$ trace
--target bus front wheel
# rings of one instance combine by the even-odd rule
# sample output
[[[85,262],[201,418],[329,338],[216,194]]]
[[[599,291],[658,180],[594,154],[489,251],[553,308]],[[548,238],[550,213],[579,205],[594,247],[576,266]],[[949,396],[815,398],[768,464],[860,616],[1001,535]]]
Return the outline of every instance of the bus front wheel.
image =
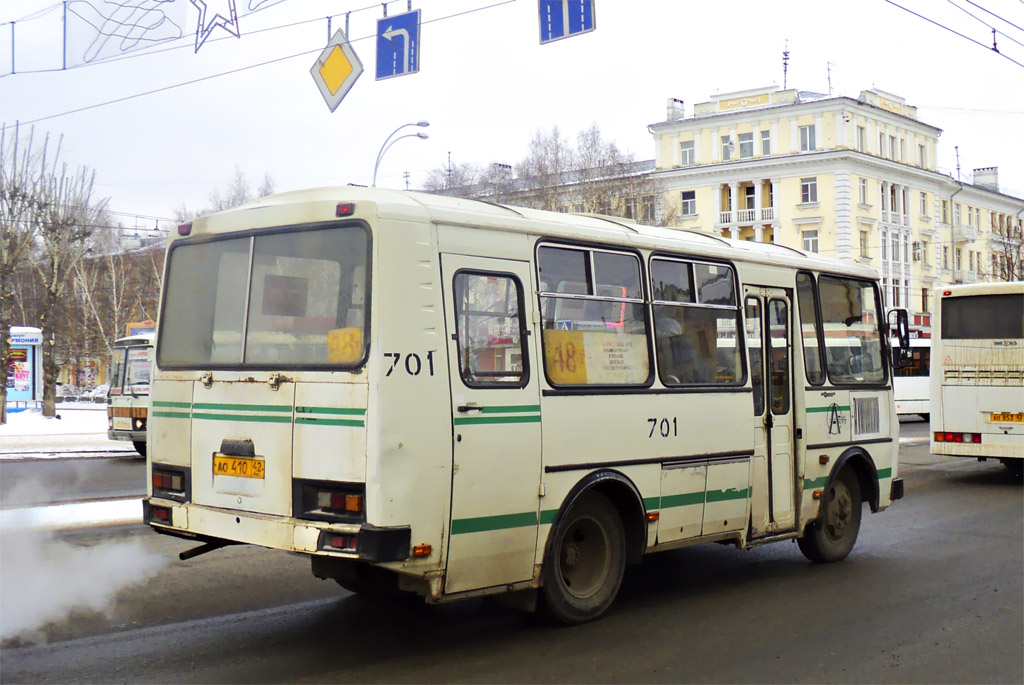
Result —
[[[829,485],[822,496],[821,514],[818,520],[808,526],[803,537],[798,540],[800,550],[808,559],[817,563],[825,563],[839,561],[847,557],[854,545],[859,531],[862,514],[862,502],[859,482],[853,471],[845,467]]]
[[[573,505],[557,528],[549,556],[544,565],[542,590],[545,607],[552,618],[567,624],[579,624],[596,618],[606,611],[617,594],[624,574],[626,551],[624,527],[617,510],[603,494],[591,491],[582,495]]]

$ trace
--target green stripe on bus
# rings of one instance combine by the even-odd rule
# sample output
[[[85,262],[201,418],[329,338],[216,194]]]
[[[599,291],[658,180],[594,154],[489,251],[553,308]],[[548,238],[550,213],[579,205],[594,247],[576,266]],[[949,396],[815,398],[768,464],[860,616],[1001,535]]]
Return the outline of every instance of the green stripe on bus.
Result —
[[[191,408],[191,403],[189,402],[156,401],[153,401],[152,404],[155,407],[182,408],[186,409]]]
[[[514,423],[539,423],[541,420],[540,414],[535,416],[519,416],[467,417],[454,419],[454,425],[491,424]]]
[[[659,510],[661,499],[658,495],[653,497],[645,498],[643,500],[644,506],[646,510]]]
[[[365,415],[367,411],[365,408],[349,408],[329,407],[295,406],[296,413],[304,414],[308,413],[346,415]]]
[[[662,509],[678,507],[704,503],[705,499],[705,492],[694,492],[675,495],[662,496],[660,506]]]
[[[877,476],[878,480],[886,478],[891,478],[892,474],[892,468],[884,468],[877,471]]]
[[[804,490],[821,488],[825,486],[828,481],[828,476],[824,476],[812,479],[810,478],[805,478],[804,485]]]
[[[834,408],[830,405],[823,407],[810,407],[806,408],[806,413],[821,413],[830,411]],[[835,407],[840,411],[850,411],[850,406],[838,405]]]
[[[223,414],[193,413],[193,418],[201,420],[230,421],[255,422],[272,423],[291,423],[291,416],[276,416],[256,415],[234,414]]]
[[[190,418],[190,414],[187,412],[175,412],[157,411],[153,411],[151,415],[155,417],[170,418],[181,418],[186,419]]]
[[[538,524],[538,519],[535,512],[524,512],[522,513],[480,517],[464,519],[457,519],[452,521],[451,530],[452,535],[500,530],[523,527],[534,526]]]
[[[548,510],[542,510],[540,517],[540,525],[549,525],[553,523],[558,511],[557,509],[550,509]]]
[[[508,406],[486,406],[482,407],[483,413],[504,413],[527,412],[540,412],[540,405],[512,405]]]
[[[334,426],[344,426],[365,427],[365,422],[360,419],[338,419],[316,418],[296,417],[295,424],[317,425]]]
[[[705,500],[707,503],[742,499],[746,499],[748,496],[749,488],[741,489],[715,490],[707,491]]]
[[[240,404],[204,403],[196,403],[192,406],[196,409],[206,409],[226,411],[255,411],[286,412],[291,413],[292,409],[292,405],[272,405]]]

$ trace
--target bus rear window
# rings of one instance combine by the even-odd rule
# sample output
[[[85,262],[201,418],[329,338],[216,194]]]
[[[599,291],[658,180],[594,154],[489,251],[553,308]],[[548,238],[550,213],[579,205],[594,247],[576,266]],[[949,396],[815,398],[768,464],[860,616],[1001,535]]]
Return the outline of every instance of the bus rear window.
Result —
[[[1024,317],[1019,316],[1024,310],[1024,294],[1012,293],[1010,294],[999,294],[947,297],[941,300],[941,334],[944,339],[1024,339]]]
[[[369,253],[369,235],[365,227],[353,226],[297,230],[171,246],[160,331],[159,364],[164,368],[244,367],[266,368],[355,367],[365,358]]]

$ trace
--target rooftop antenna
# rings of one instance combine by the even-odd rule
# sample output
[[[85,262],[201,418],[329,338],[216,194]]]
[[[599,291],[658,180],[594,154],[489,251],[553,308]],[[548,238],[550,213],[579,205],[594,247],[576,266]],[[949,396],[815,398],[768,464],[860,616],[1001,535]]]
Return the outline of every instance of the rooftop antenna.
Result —
[[[963,180],[961,178],[961,171],[959,153],[959,146],[955,146],[956,160],[957,181]]]
[[[783,72],[784,76],[783,81],[783,89],[785,90],[787,87],[787,77],[789,57],[788,44],[788,38],[785,43],[783,54]]]
[[[409,171],[405,171],[404,170],[403,175],[405,182],[405,188],[408,192],[409,189],[409,185],[410,173]]]
[[[833,93],[831,79],[831,73],[832,69],[835,65],[831,62],[827,62],[827,70],[828,92],[829,96],[832,96]]]

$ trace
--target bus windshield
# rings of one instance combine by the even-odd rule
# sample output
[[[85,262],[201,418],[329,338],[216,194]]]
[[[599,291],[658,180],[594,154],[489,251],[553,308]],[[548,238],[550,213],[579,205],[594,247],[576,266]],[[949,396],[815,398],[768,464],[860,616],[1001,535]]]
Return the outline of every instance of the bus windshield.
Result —
[[[369,233],[362,224],[311,230],[292,229],[286,231],[175,245],[169,255],[158,352],[161,368],[278,368],[355,367],[363,361],[368,342],[366,305],[369,271]]]
[[[994,294],[972,295],[945,298],[941,299],[941,334],[944,339],[977,340],[982,339],[1015,339],[1024,338],[1024,318],[1020,315],[1024,310],[1024,294],[1018,293]]]

